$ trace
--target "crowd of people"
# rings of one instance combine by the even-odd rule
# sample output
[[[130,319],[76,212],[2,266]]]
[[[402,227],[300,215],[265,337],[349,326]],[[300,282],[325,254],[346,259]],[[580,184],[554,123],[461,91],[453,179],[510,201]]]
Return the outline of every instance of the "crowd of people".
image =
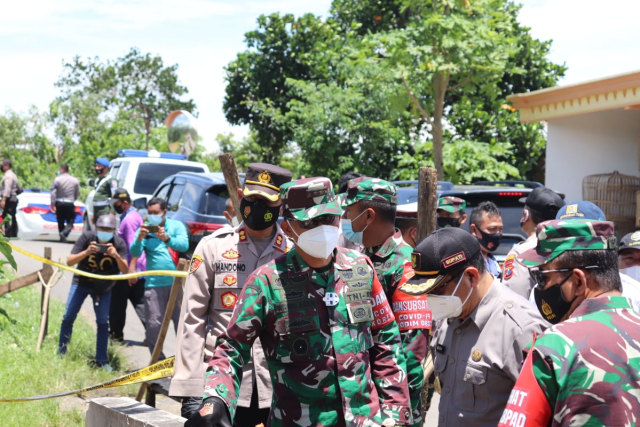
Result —
[[[598,206],[588,201],[567,202],[550,188],[537,187],[522,199],[521,229],[528,238],[512,248],[501,265],[493,256],[501,241],[503,222],[499,208],[489,200],[476,205],[467,217],[465,199],[441,196],[436,209],[437,230],[419,241],[415,207],[399,206],[394,183],[352,172],[340,182],[338,195],[327,177],[292,179],[291,172],[273,164],[251,163],[238,194],[238,216],[229,202],[224,214],[229,224],[202,239],[193,252],[180,304],[172,314],[177,337],[176,356],[169,394],[182,399],[182,413],[189,426],[422,426],[434,390],[439,393],[438,426],[636,425],[640,412],[640,232],[629,233],[618,241],[613,225]],[[66,262],[86,272],[102,275],[176,268],[176,254],[188,250],[187,232],[184,224],[166,217],[166,201],[155,197],[147,203],[147,216],[143,219],[124,188],[109,189],[108,159],[96,160],[97,186],[110,190],[95,200],[96,231],[85,231],[75,244]],[[122,340],[127,302],[132,304],[146,329],[146,343],[152,351],[166,307],[172,278],[159,275],[119,282],[74,275],[60,332],[59,354],[66,353],[77,312],[87,295],[93,299],[97,325],[96,366],[109,368],[106,351],[108,339]],[[64,164],[52,187],[52,205],[59,216],[60,239],[66,240],[65,211],[77,196],[77,187]]]

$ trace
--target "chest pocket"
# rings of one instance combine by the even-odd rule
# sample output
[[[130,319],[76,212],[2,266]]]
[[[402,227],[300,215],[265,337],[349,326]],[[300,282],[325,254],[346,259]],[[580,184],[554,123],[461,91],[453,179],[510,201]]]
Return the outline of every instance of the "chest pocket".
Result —
[[[464,374],[460,385],[462,389],[461,391],[464,397],[463,399],[459,399],[458,404],[461,409],[473,411],[482,411],[486,409],[488,405],[488,400],[486,397],[487,387],[486,387],[488,371],[488,367],[479,364],[471,363],[467,363],[465,367]]]

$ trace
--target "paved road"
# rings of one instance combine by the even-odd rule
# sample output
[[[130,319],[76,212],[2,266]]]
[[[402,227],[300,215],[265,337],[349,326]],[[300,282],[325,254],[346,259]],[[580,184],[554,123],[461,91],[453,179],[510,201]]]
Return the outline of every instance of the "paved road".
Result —
[[[122,349],[132,369],[139,369],[148,365],[150,360],[150,353],[147,347],[142,345],[144,338],[144,329],[130,303],[127,309],[127,318],[124,333],[126,346]],[[44,256],[44,247],[52,247],[52,260],[66,264],[66,259],[74,244],[45,241],[12,240],[12,244],[20,248],[40,256]],[[42,263],[27,256],[14,251],[14,256],[18,266],[17,276],[21,276],[42,268]],[[72,277],[72,273],[66,271],[51,291],[52,298],[65,303],[69,292]],[[180,411],[179,404],[170,399],[164,399],[158,396],[157,407],[178,415]],[[164,353],[168,356],[175,354],[175,334],[171,323],[165,340]],[[95,317],[90,298],[87,298],[82,307],[82,311],[91,324],[95,327]],[[49,334],[57,333],[61,325],[49,323]]]
[[[141,346],[144,339],[144,330],[142,325],[130,304],[127,309],[127,319],[124,333],[126,346],[122,349],[133,369],[137,369],[147,366],[150,359],[150,354],[146,346]],[[52,248],[52,259],[65,264],[72,247],[72,243],[64,244],[57,242],[16,240],[12,242],[15,246],[40,256],[44,256],[44,249],[47,245]],[[18,266],[18,276],[30,273],[41,268],[42,264],[38,261],[14,251],[14,255]],[[73,273],[65,272],[62,278],[52,290],[52,297],[62,302],[66,302]],[[180,415],[180,405],[171,399],[158,396],[157,407],[175,414]],[[431,409],[427,415],[424,426],[437,426],[439,394],[435,393]],[[175,354],[175,334],[171,325],[164,344],[164,353],[168,356]],[[90,299],[88,297],[82,306],[82,310],[88,319],[95,319]],[[55,324],[49,324],[49,333],[54,333],[60,326]]]

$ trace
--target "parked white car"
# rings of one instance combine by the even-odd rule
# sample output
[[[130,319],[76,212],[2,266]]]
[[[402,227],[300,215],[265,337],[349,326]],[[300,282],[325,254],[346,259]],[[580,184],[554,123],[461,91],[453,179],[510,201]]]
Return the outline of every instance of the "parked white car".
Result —
[[[111,187],[112,191],[119,187],[124,188],[129,192],[132,201],[142,198],[150,198],[162,180],[167,177],[181,171],[194,172],[209,172],[207,165],[203,163],[186,160],[186,156],[172,153],[162,153],[155,150],[151,151],[123,149],[118,152],[119,157],[110,161],[110,174],[112,178]],[[93,203],[94,191],[91,191],[85,201],[86,211],[84,218],[85,228],[89,229],[93,223]]]
[[[56,215],[50,210],[50,192],[30,189],[25,189],[22,193],[18,195],[18,202],[16,212],[16,217],[18,228],[18,232],[17,236],[19,239],[34,240],[59,240],[59,235]],[[73,227],[67,239],[74,242],[82,233],[83,229],[83,218],[85,211],[84,203],[77,201],[75,203],[75,211],[76,215]]]

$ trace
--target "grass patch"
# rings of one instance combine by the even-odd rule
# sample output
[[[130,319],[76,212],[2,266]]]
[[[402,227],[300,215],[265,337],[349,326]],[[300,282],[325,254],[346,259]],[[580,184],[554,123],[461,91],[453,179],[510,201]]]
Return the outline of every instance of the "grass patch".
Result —
[[[79,314],[74,324],[73,333],[67,354],[61,358],[56,355],[60,327],[65,305],[54,299],[50,300],[48,334],[44,341],[40,352],[35,352],[40,324],[40,286],[29,286],[0,297],[0,398],[13,398],[52,394],[79,389],[109,380],[127,373],[124,358],[119,353],[120,345],[109,343],[109,362],[115,370],[110,372],[90,367],[89,363],[94,360],[96,336],[95,329],[95,318],[88,320]],[[0,402],[0,418],[2,426],[85,426],[84,413],[81,406],[68,404],[70,398],[53,398],[27,402]],[[129,385],[121,387],[92,391],[82,396],[88,400],[100,396],[135,396],[139,385]]]

